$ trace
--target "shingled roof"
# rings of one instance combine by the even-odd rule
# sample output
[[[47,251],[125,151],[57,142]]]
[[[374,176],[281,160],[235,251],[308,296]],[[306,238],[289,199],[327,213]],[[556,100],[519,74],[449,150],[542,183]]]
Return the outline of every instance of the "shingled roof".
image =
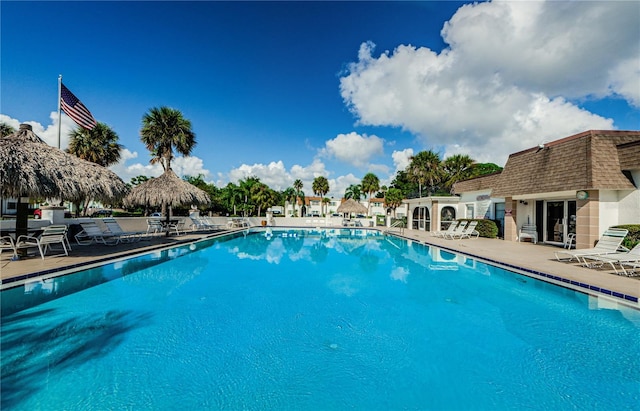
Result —
[[[546,144],[542,148],[538,147],[511,154],[492,193],[493,197],[503,197],[530,194],[575,190],[596,189],[629,190],[637,189],[622,171],[637,168],[640,163],[640,131],[597,131],[591,130]]]
[[[496,185],[501,176],[501,172],[494,172],[496,173],[489,174],[482,176],[477,177],[467,180],[461,181],[454,183],[453,188],[453,194],[460,194],[466,192],[478,191],[485,190],[489,190],[493,189]]]

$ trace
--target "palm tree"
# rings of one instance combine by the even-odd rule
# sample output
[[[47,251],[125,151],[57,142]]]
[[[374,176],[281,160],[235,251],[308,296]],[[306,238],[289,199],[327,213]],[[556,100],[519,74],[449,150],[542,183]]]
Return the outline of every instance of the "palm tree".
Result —
[[[4,137],[11,134],[15,133],[16,131],[14,128],[4,122],[0,122],[0,137]]]
[[[329,191],[329,183],[327,179],[323,176],[320,176],[315,178],[313,182],[312,187],[314,194],[320,197],[322,197],[328,193]],[[327,213],[323,211],[324,215],[325,214]],[[324,203],[321,204],[324,205]]]
[[[191,129],[191,122],[183,117],[182,113],[178,110],[164,106],[159,108],[155,107],[151,109],[143,117],[142,121],[143,125],[140,132],[142,141],[153,156],[152,163],[156,162],[160,162],[164,170],[169,170],[171,161],[174,157],[174,150],[178,153],[186,156],[190,155],[196,143],[194,133]]]
[[[288,209],[287,205],[290,203],[295,204],[296,199],[296,192],[294,188],[293,187],[289,187],[283,191],[282,194],[282,198],[284,202],[283,205],[285,209],[285,213],[286,215]],[[294,212],[295,210],[295,205],[294,206]]]
[[[430,150],[420,152],[414,156],[410,157],[410,163],[407,169],[408,176],[410,180],[419,184],[419,196],[422,197],[422,186],[428,183],[429,191],[433,192],[442,175],[440,155]]]
[[[67,152],[85,160],[98,164],[105,167],[116,163],[120,160],[122,145],[118,143],[118,136],[108,125],[99,122],[93,129],[86,129],[82,127],[75,128],[69,135],[70,139],[69,146],[66,150]]]
[[[262,184],[259,178],[255,176],[251,176],[246,178],[239,181],[239,187],[241,191],[244,200],[243,209],[245,213],[253,209],[254,205],[253,191],[253,187],[257,185]]]
[[[456,154],[446,158],[443,162],[442,165],[443,170],[446,175],[445,188],[451,191],[454,183],[465,180],[471,177],[472,169],[473,171],[474,160],[467,155]]]
[[[296,206],[298,202],[298,199],[301,195],[302,192],[301,191],[303,187],[303,184],[301,180],[300,179],[296,179],[293,184],[293,189],[295,190],[296,196]],[[294,208],[295,210],[295,205]]]
[[[265,184],[260,182],[253,185],[250,190],[251,194],[252,200],[258,207],[258,211],[257,216],[261,216],[261,210],[269,207],[273,198],[272,194],[270,193],[271,189]]]
[[[191,122],[183,117],[182,113],[178,110],[164,106],[151,108],[142,118],[141,140],[152,155],[151,164],[160,162],[165,171],[171,169],[171,161],[174,157],[174,150],[180,154],[186,156],[190,155],[195,145],[195,135],[191,129]],[[166,204],[162,204],[162,213],[168,217]]]
[[[228,183],[226,187],[222,189],[221,197],[224,207],[233,215],[237,215],[237,205],[241,204],[243,197],[240,187],[233,183]]]
[[[80,127],[75,128],[69,135],[70,139],[69,146],[65,151],[82,159],[107,167],[118,162],[121,156],[122,145],[118,143],[118,135],[106,124],[99,122],[93,129],[87,129]],[[86,198],[75,203],[76,207],[76,215],[78,215],[81,207],[83,210],[83,215],[86,215],[88,204],[91,198]]]
[[[345,199],[353,199],[357,201],[361,199],[362,195],[361,186],[357,184],[353,184],[346,188],[344,195]]]
[[[368,202],[368,208],[367,213],[370,217],[371,213],[370,211],[371,205],[371,199],[374,193],[376,193],[380,188],[380,183],[379,179],[375,174],[371,173],[367,173],[362,179],[361,186],[363,191],[368,194],[369,201]]]
[[[404,199],[403,194],[401,190],[396,188],[389,188],[385,196],[385,202],[386,206],[392,209],[394,217],[395,219],[396,213],[396,208],[402,204],[403,197]]]

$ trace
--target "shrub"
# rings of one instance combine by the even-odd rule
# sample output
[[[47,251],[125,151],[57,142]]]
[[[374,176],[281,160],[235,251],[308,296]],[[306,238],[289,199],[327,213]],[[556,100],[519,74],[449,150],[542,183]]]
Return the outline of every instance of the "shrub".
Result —
[[[459,221],[477,221],[478,223],[475,229],[478,231],[480,237],[491,238],[497,238],[498,228],[494,220],[486,219],[459,219]]]
[[[622,245],[629,249],[635,247],[640,241],[640,224],[629,224],[625,225],[620,225],[612,227],[617,228],[626,229],[629,231],[627,235],[623,241]]]

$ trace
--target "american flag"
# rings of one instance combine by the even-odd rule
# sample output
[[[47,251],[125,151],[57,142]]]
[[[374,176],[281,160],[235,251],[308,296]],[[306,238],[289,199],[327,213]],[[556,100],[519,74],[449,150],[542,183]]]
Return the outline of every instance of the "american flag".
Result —
[[[93,129],[98,124],[90,112],[74,94],[61,83],[61,102],[60,100],[61,107],[67,115],[71,118],[80,126],[89,130]]]

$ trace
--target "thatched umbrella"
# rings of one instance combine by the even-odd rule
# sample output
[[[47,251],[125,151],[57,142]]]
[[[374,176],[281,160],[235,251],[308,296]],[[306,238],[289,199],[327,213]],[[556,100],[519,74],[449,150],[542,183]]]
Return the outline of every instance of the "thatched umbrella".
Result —
[[[350,213],[348,214],[354,213],[359,214],[357,213],[363,214],[368,211],[366,207],[353,199],[348,199],[340,205],[337,209],[337,213]]]
[[[85,198],[108,201],[122,198],[129,191],[126,185],[113,171],[94,163],[86,161],[47,144],[34,133],[31,126],[27,124],[22,124],[16,133],[0,138],[0,197],[18,197],[60,198],[73,201]],[[16,235],[26,234],[28,216],[25,207],[19,207],[16,222]]]
[[[133,188],[129,194],[124,199],[125,204],[132,205],[140,205],[161,206],[165,204],[168,206],[176,206],[186,204],[192,205],[209,204],[211,199],[206,192],[181,179],[169,168],[159,177],[150,179]],[[166,213],[167,224],[170,219],[169,213]]]

